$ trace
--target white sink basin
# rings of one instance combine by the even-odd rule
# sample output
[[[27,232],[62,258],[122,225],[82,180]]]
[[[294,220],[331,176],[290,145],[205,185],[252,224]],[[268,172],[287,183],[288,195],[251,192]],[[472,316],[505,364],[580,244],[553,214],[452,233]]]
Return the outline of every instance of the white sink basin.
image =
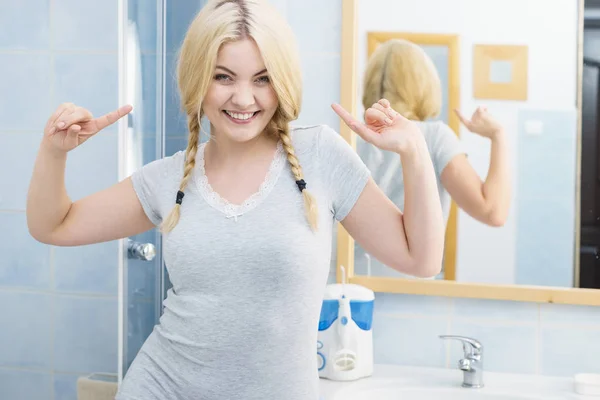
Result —
[[[350,382],[338,382],[320,379],[321,400],[460,400],[570,400],[589,399],[589,397],[577,395],[574,391],[572,379],[564,378],[545,377],[536,375],[525,375],[484,372],[484,387],[479,389],[461,387],[463,377],[462,372],[455,369],[429,368],[420,368],[384,365],[375,365],[373,376]]]
[[[333,400],[343,399],[344,400],[406,400],[410,399],[427,400],[493,400],[547,400],[539,396],[526,396],[514,394],[490,393],[478,390],[468,390],[456,388],[435,388],[431,389],[423,388],[398,387],[394,388],[390,387],[384,388],[378,387],[357,392],[354,391],[347,393],[340,392]]]

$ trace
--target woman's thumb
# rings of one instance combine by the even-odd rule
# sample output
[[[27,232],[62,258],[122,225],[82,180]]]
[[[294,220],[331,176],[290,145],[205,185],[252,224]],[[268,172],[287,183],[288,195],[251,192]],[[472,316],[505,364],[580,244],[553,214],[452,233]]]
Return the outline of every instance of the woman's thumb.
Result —
[[[81,130],[81,126],[76,124],[74,124],[70,126],[67,132],[67,137],[68,135],[69,139],[77,139],[78,137],[78,135]]]

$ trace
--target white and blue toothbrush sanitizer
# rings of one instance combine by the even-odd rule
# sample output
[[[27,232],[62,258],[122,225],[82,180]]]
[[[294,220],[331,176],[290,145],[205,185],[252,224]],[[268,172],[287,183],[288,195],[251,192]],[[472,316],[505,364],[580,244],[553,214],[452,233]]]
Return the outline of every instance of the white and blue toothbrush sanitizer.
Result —
[[[341,284],[329,284],[326,288],[319,321],[317,349],[317,361],[319,377],[337,381],[349,381],[371,376],[373,371],[373,352],[372,329],[374,298],[374,291],[359,285],[345,283],[345,272],[342,266],[343,279]]]

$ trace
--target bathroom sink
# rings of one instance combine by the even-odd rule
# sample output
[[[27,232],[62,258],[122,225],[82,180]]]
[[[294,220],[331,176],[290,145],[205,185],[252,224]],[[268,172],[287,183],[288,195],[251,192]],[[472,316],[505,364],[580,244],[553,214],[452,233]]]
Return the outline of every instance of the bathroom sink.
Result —
[[[525,396],[516,394],[488,393],[477,389],[451,388],[430,388],[388,387],[386,388],[375,388],[358,391],[341,392],[333,398],[336,400],[370,400],[374,399],[381,400],[438,400],[442,399],[447,400],[545,400],[548,398],[537,396]]]
[[[328,400],[448,400],[571,400],[588,399],[575,393],[572,378],[549,377],[534,375],[484,372],[484,387],[478,389],[462,387],[463,374],[460,370],[441,368],[424,368],[375,364],[372,376],[363,378],[355,381],[343,382],[320,379],[321,400]]]

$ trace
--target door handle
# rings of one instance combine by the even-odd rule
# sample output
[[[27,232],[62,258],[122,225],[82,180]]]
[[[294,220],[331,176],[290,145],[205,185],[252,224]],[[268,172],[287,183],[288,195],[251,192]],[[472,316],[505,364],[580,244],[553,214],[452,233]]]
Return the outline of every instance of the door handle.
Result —
[[[156,254],[156,250],[155,246],[151,243],[144,243],[136,242],[130,239],[127,239],[128,253],[128,259],[137,259],[145,261],[151,261],[155,258]]]

